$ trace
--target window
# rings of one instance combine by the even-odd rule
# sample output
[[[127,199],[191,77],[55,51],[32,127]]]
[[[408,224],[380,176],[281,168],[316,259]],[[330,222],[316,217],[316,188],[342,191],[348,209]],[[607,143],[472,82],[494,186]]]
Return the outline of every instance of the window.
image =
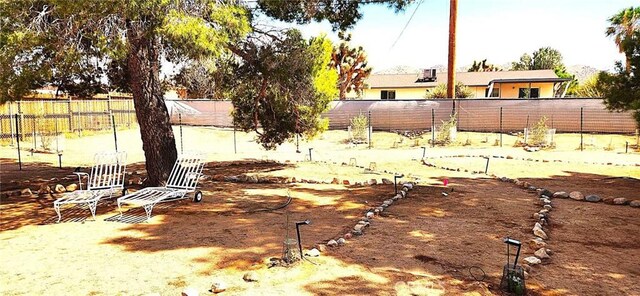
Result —
[[[495,87],[494,87],[490,96],[488,94],[489,88],[486,88],[485,91],[485,97],[500,97],[500,89]]]
[[[396,96],[396,91],[394,90],[382,90],[381,93],[381,100],[395,100]]]
[[[539,88],[519,88],[519,93],[518,97],[521,98],[539,98]],[[529,97],[528,93],[529,94],[529,89],[531,92]]]

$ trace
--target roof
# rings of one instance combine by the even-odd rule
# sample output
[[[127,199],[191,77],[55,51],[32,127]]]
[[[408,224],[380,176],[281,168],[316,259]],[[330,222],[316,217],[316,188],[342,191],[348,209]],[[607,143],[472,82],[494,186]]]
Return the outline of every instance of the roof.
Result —
[[[484,72],[456,72],[456,80],[461,82],[467,86],[487,86],[492,82],[500,83],[509,82],[560,82],[570,80],[558,77],[553,70],[526,70],[522,71],[506,71]],[[437,72],[437,81],[431,82],[416,82],[418,78],[418,74],[371,74],[366,83],[370,88],[413,88],[417,87],[424,88],[434,87],[439,84],[446,83],[447,77],[447,72]]]

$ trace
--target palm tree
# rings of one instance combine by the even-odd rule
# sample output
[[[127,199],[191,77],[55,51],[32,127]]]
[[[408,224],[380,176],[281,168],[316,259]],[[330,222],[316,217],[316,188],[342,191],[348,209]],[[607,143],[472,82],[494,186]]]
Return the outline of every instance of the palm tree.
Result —
[[[630,54],[628,50],[634,39],[640,35],[640,7],[631,7],[624,9],[607,20],[612,24],[606,30],[605,34],[608,37],[614,36],[615,43],[621,53],[625,53],[626,61],[626,71],[630,71]]]

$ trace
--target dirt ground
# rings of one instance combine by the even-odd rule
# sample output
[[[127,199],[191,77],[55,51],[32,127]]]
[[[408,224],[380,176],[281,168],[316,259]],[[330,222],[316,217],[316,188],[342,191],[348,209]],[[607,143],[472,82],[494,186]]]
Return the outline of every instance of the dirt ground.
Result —
[[[313,157],[322,163],[301,162],[306,154],[296,153],[292,142],[272,153],[255,149],[250,139],[243,137],[238,155],[219,145],[210,147],[204,173],[208,176],[250,174],[304,178],[329,181],[334,177],[358,181],[391,177],[393,172],[401,172],[421,185],[372,220],[364,235],[349,239],[346,246],[335,248],[290,267],[267,267],[271,258],[281,257],[287,216],[289,220],[289,236],[295,236],[292,222],[310,219],[311,225],[302,226],[302,246],[307,249],[348,232],[368,210],[394,195],[393,185],[360,186],[321,184],[248,184],[208,180],[201,183],[205,198],[200,204],[186,200],[158,205],[150,222],[144,222],[144,211],[138,208],[127,209],[120,220],[114,200],[100,202],[96,221],[92,220],[87,209],[76,207],[63,210],[63,222],[57,223],[53,206],[54,196],[1,198],[0,208],[0,295],[143,295],[151,293],[176,296],[186,287],[194,287],[203,295],[212,295],[208,290],[214,280],[223,280],[230,288],[221,295],[502,295],[498,287],[503,266],[506,262],[504,238],[509,237],[527,242],[532,238],[533,213],[540,209],[536,196],[513,185],[478,175],[440,170],[421,165],[418,161],[423,151],[415,147],[370,150],[361,146],[329,152],[342,135],[325,135],[319,142],[305,143],[301,150],[314,146]],[[527,283],[530,295],[640,295],[637,285],[640,279],[640,236],[640,208],[554,199],[547,241],[553,257],[530,271]],[[636,199],[640,190],[639,171],[629,166],[609,166],[546,164],[515,162],[495,163],[494,173],[517,177],[551,189]],[[60,180],[78,166],[86,166],[94,150],[71,148],[62,169],[57,168],[50,156],[34,155],[20,172],[11,151],[0,149],[2,174],[0,180],[1,191],[38,187],[40,183],[72,182]],[[624,155],[613,152],[589,151],[579,156],[575,151],[537,152],[539,158],[586,159],[632,163],[640,162],[638,154]],[[129,146],[129,171],[145,172],[141,152]],[[513,148],[487,148],[469,152],[508,155],[532,155]],[[427,149],[428,155],[457,155],[465,147]],[[460,159],[447,164],[471,168],[482,164],[472,159]],[[352,158],[366,168],[375,162],[377,173],[342,164],[350,162]],[[241,277],[248,271],[256,271],[259,282],[245,282]],[[282,210],[265,211],[285,203],[289,194],[292,202]],[[207,131],[191,130],[189,138],[205,135]],[[533,250],[524,245],[521,258],[532,255]],[[449,178],[450,186],[443,189],[440,181]],[[483,270],[487,277],[478,282],[471,274],[479,278]],[[94,143],[109,143],[104,138],[95,138]],[[135,148],[137,141],[121,141]],[[261,159],[276,159],[282,162],[266,162]]]

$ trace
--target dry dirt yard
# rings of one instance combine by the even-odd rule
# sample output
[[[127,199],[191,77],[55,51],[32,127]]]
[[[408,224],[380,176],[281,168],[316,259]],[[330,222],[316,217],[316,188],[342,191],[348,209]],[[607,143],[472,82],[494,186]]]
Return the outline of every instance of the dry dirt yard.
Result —
[[[129,223],[118,221],[117,207],[113,200],[100,203],[96,221],[91,220],[87,209],[71,208],[63,212],[63,221],[57,224],[53,206],[54,196],[14,196],[0,199],[0,295],[142,295],[153,293],[178,296],[185,287],[193,287],[203,295],[213,295],[208,290],[214,281],[223,281],[230,287],[221,295],[503,295],[498,286],[506,257],[503,239],[507,236],[524,242],[521,258],[533,255],[527,243],[532,237],[533,213],[541,209],[536,194],[483,175],[443,170],[424,166],[418,161],[423,151],[417,147],[369,149],[338,144],[343,135],[328,134],[315,142],[300,144],[302,152],[313,146],[313,162],[302,162],[305,153],[297,154],[292,142],[274,152],[260,151],[246,134],[238,142],[239,154],[219,143],[228,143],[229,133],[213,133],[220,138],[217,146],[194,146],[197,138],[212,133],[205,129],[189,129],[187,147],[207,149],[209,158],[204,173],[214,178],[201,183],[205,198],[200,204],[187,200],[163,204],[156,208],[150,222],[141,222],[142,210],[134,208],[124,213]],[[553,199],[550,224],[545,226],[551,257],[530,270],[527,285],[530,295],[640,295],[637,284],[640,280],[640,236],[640,208],[583,202],[567,199]],[[640,199],[639,168],[630,166],[573,165],[498,160],[490,173],[518,178],[553,191],[579,190],[587,194]],[[320,255],[289,267],[269,267],[270,259],[281,257],[287,216],[290,222],[311,219],[312,225],[302,226],[302,243],[305,250],[345,235],[371,209],[395,195],[393,185],[356,186],[354,182],[393,177],[384,171],[405,173],[405,180],[418,180],[420,185],[375,217],[363,235],[348,239],[346,245],[329,249]],[[106,135],[68,141],[62,170],[53,165],[55,158],[45,155],[25,156],[28,161],[22,172],[17,169],[15,150],[0,147],[1,191],[33,187],[67,175],[77,166],[88,166],[92,154],[110,143]],[[559,151],[530,154],[514,148],[472,148],[427,148],[428,155],[490,154],[578,160],[583,159],[635,163],[640,162],[639,155],[597,151]],[[350,185],[297,183],[277,184],[234,183],[222,181],[220,177],[240,174],[330,181],[334,178],[351,180]],[[129,171],[145,172],[135,133],[125,130],[119,139],[129,153]],[[476,170],[485,166],[480,159],[439,159],[440,164]],[[376,173],[341,163],[350,163],[353,157],[360,167],[375,163]],[[479,267],[487,274],[481,282],[473,278],[468,270],[479,272]],[[241,278],[249,271],[255,272],[258,282],[246,282]],[[284,209],[266,211],[285,203],[288,193],[293,199]],[[440,184],[445,177],[450,181],[446,189]],[[295,229],[289,224],[290,235],[295,236]]]

